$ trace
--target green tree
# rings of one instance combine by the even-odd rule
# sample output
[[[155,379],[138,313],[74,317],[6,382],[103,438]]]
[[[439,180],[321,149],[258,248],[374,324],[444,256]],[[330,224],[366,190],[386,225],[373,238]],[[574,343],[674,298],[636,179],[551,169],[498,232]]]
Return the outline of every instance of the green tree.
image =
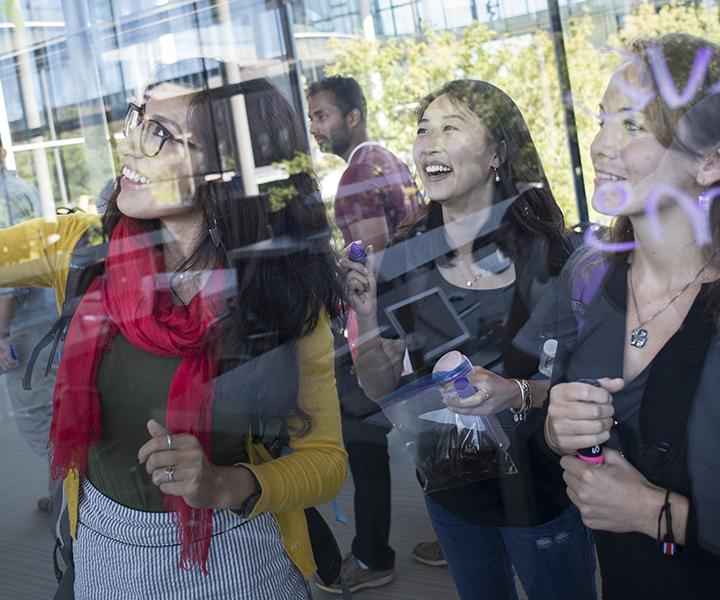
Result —
[[[575,198],[552,39],[547,31],[540,29],[521,35],[500,35],[483,24],[476,23],[458,31],[425,31],[423,35],[370,42],[364,39],[334,40],[332,46],[336,58],[325,68],[328,73],[355,77],[365,90],[368,103],[368,125],[370,137],[383,143],[412,165],[410,153],[416,127],[414,111],[418,100],[447,81],[459,78],[483,79],[500,87],[514,99],[526,118],[557,200],[570,224],[577,221]],[[634,38],[673,32],[685,32],[717,41],[720,37],[720,8],[674,2],[660,8],[647,4],[640,4],[632,14],[627,16],[618,32],[607,40],[598,41],[595,19],[588,13],[565,22],[565,44],[576,112],[586,190],[591,194],[593,173],[588,149],[597,129],[597,107],[611,73],[622,61],[621,53],[607,48],[621,49]]]
[[[622,63],[623,49],[635,39],[653,37],[670,33],[684,33],[694,35],[717,43],[720,39],[720,7],[699,6],[693,3],[686,4],[676,0],[658,8],[648,3],[642,3],[630,14],[626,16],[620,29],[608,38],[604,45],[597,45],[592,41],[596,38],[595,24],[590,15],[569,22],[567,40],[569,69],[575,102],[582,161],[585,178],[585,187],[591,195],[593,187],[593,172],[590,159],[589,147],[598,128],[597,121],[598,106],[612,72]],[[591,210],[591,215],[598,215]]]

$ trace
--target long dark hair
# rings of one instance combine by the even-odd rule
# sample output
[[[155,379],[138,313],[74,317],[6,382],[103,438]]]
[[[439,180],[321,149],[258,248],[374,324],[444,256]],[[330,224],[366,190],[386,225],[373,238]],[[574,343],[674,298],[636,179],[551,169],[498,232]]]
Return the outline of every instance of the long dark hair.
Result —
[[[205,223],[204,232],[217,229],[221,243],[215,244],[209,232],[197,241],[195,250],[180,269],[216,262],[236,271],[237,289],[227,303],[228,324],[222,335],[220,371],[225,372],[259,355],[309,334],[315,329],[323,311],[333,316],[342,296],[341,277],[330,243],[330,227],[314,174],[310,167],[307,139],[295,112],[283,94],[266,79],[257,79],[235,84],[227,83],[228,64],[208,59],[188,59],[155,71],[155,81],[146,90],[167,81],[189,88],[188,122],[192,138],[204,151],[202,172],[195,175],[195,193],[190,201],[201,209]],[[262,187],[260,195],[246,196],[241,177],[234,173],[239,170],[238,149],[235,144],[232,99],[242,94],[252,133],[255,164],[282,164],[288,173],[288,178]],[[288,421],[295,416],[301,420],[300,432],[307,431],[310,421],[293,397],[286,406],[272,406],[272,415]],[[117,182],[103,216],[104,233],[109,237],[122,216],[117,206],[118,187]],[[145,231],[158,230],[160,221],[135,221]],[[196,80],[189,80],[187,73],[194,73]]]
[[[419,122],[430,104],[436,99],[445,95],[453,102],[469,109],[479,117],[489,137],[489,142],[504,160],[497,170],[500,181],[496,186],[494,200],[495,204],[515,197],[502,218],[502,224],[495,237],[499,247],[512,258],[516,258],[521,240],[529,235],[547,238],[551,245],[551,270],[554,274],[561,268],[565,258],[562,252],[553,252],[553,248],[562,246],[551,242],[562,242],[568,234],[562,213],[554,198],[528,127],[520,111],[512,99],[500,89],[489,83],[477,80],[457,80],[448,83],[424,97],[417,106],[416,117]],[[442,223],[441,206],[436,202],[430,201],[423,210],[413,216],[413,220],[403,224],[401,231],[407,236],[415,224],[429,217],[430,221]]]

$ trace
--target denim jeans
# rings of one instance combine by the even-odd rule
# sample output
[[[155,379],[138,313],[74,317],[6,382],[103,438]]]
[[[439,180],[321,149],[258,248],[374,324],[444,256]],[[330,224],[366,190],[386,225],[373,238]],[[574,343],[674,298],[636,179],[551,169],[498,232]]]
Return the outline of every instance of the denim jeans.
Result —
[[[442,548],[459,594],[462,600],[517,600],[513,572],[514,568],[530,600],[596,600],[595,571],[595,554],[591,532],[584,527],[578,510],[572,506],[550,522],[532,527],[496,527],[475,525],[449,512],[426,495],[426,502],[432,524]]]

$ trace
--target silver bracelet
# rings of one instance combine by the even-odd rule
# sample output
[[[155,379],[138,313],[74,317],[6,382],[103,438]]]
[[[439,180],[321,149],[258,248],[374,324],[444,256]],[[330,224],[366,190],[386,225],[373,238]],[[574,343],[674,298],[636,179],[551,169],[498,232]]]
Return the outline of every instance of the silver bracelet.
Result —
[[[527,413],[533,405],[533,396],[532,389],[526,379],[513,379],[519,387],[521,396],[521,405],[518,409],[510,407],[510,410],[516,423],[525,421]]]

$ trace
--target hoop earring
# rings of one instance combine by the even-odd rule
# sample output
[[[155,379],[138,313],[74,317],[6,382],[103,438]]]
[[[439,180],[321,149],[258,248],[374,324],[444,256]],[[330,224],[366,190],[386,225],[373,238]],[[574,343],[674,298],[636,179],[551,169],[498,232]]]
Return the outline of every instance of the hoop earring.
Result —
[[[492,167],[494,171],[494,179],[495,183],[500,183],[500,178],[497,167]]]

